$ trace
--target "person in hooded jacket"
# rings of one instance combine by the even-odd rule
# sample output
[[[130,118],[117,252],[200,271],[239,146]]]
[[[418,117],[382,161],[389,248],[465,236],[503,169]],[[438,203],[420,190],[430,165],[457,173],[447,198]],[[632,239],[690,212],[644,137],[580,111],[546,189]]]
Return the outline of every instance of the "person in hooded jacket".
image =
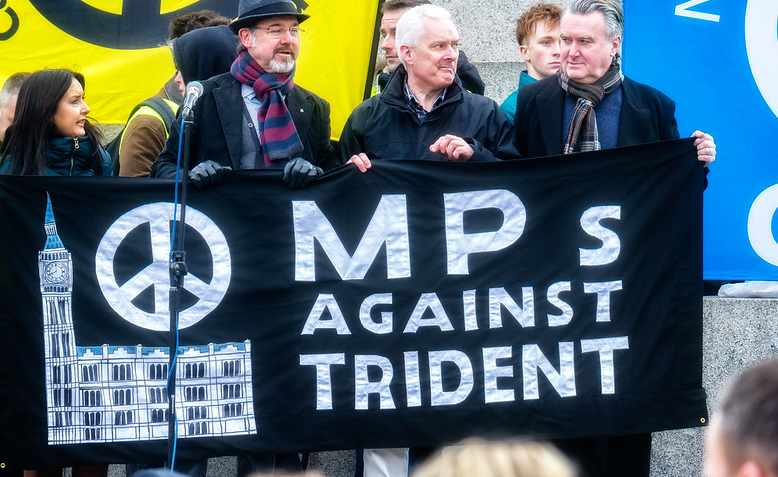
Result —
[[[113,176],[113,165],[110,157],[100,144],[100,131],[86,119],[90,110],[84,99],[84,77],[78,73],[63,69],[47,69],[32,74],[23,84],[19,92],[15,117],[6,134],[6,139],[0,152],[0,174],[11,175],[90,176]]]
[[[211,77],[227,72],[235,58],[238,41],[237,37],[224,25],[201,27],[188,32],[173,40],[172,47],[175,64],[183,84],[193,81],[203,81]],[[153,164],[164,148],[170,132],[159,112],[149,105],[145,105],[136,109],[130,118],[120,140],[119,151],[119,175],[133,177],[145,177],[150,175]],[[168,91],[169,84],[161,92],[149,101],[164,102],[158,107],[167,108],[172,115],[176,114],[179,106]]]

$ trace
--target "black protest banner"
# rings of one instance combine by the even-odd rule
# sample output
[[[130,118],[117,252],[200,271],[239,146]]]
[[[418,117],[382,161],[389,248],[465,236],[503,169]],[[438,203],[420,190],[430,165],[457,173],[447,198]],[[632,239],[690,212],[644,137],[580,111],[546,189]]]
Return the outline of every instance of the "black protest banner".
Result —
[[[365,175],[344,167],[303,191],[289,191],[275,174],[235,175],[218,187],[193,192],[187,216],[187,309],[182,313],[177,378],[178,456],[185,459],[255,450],[327,449],[437,445],[474,434],[528,434],[550,437],[610,435],[699,426],[707,417],[701,378],[701,207],[704,173],[688,140],[557,158],[486,164],[379,162]],[[170,183],[147,180],[2,177],[0,181],[1,326],[3,370],[0,403],[3,425],[0,449],[19,464],[161,460],[165,454],[167,392],[168,260],[173,212]]]

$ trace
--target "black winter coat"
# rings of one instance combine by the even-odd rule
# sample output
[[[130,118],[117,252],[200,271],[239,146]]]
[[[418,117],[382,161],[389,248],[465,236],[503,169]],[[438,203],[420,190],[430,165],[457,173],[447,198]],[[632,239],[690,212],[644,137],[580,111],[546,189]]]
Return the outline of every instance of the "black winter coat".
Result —
[[[244,102],[241,92],[241,84],[227,72],[203,82],[204,92],[194,108],[195,124],[191,132],[190,169],[199,163],[209,159],[239,171],[242,145],[242,135],[244,108]],[[285,99],[304,148],[302,156],[306,160],[327,170],[337,166],[337,158],[330,142],[330,109],[328,103],[314,94],[296,84]],[[175,174],[179,137],[179,121],[177,120],[164,149],[152,170],[152,177],[173,178]],[[279,168],[283,168],[283,163],[279,163]]]
[[[558,82],[557,76],[552,76],[521,89],[518,99],[515,122],[515,139],[518,150],[524,157],[560,155],[563,147],[562,126],[565,94]],[[622,84],[623,98],[619,122],[618,147],[627,146],[680,138],[675,117],[675,104],[671,99],[656,89],[625,78]]]
[[[410,159],[443,160],[443,155],[429,151],[429,146],[442,136],[450,134],[466,139],[476,152],[471,160],[485,160],[508,159],[518,157],[513,142],[512,127],[495,102],[488,98],[465,91],[457,79],[447,90],[444,101],[433,109],[422,123],[408,104],[404,88],[407,73],[401,64],[392,76],[384,92],[365,101],[353,111],[345,126],[340,139],[340,155],[343,162],[348,161],[353,154],[366,153],[371,160],[379,159],[396,160]]]

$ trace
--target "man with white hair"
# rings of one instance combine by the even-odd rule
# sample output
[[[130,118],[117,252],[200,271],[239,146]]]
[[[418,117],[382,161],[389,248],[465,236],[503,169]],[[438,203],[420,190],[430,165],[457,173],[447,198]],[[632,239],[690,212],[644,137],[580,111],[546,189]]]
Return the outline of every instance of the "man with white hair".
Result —
[[[706,434],[705,457],[705,477],[778,477],[778,360],[771,360],[759,364],[745,371],[730,383],[721,400],[718,410],[714,414]]]
[[[560,53],[561,67],[559,73],[521,89],[517,103],[515,138],[517,148],[523,156],[549,156],[619,147],[679,138],[674,102],[657,90],[624,77],[621,69],[620,54],[624,28],[623,8],[620,0],[572,0],[562,14],[560,25],[561,49]],[[558,446],[580,462],[588,475],[648,477],[650,468],[651,434],[645,433],[608,438],[588,438],[556,441]],[[695,130],[694,135],[699,160],[709,164],[716,159],[716,146],[710,135]]]
[[[352,162],[362,173],[369,169],[373,160],[387,159],[392,160],[416,159],[461,161],[465,160],[486,161],[516,157],[510,125],[493,100],[466,91],[456,75],[459,47],[459,34],[449,12],[436,5],[422,5],[408,10],[398,21],[396,31],[396,49],[401,62],[382,94],[369,99],[355,109],[346,124],[340,140],[341,159],[345,162]]]
[[[396,25],[398,21],[406,11],[417,6],[431,4],[430,0],[384,0],[382,7],[382,14],[380,24],[380,42],[379,46],[386,64],[377,76],[378,91],[384,91],[392,74],[400,63],[397,51],[395,47],[396,31]],[[485,86],[476,67],[468,59],[463,51],[459,51],[457,67],[457,75],[460,79],[464,88],[473,93],[483,95],[485,90]]]
[[[383,92],[364,102],[353,111],[340,138],[341,159],[345,162],[352,162],[362,173],[371,168],[373,160],[397,160],[416,159],[462,161],[490,161],[513,158],[517,155],[512,143],[512,127],[493,100],[466,91],[456,75],[459,54],[459,34],[449,12],[439,6],[422,5],[407,10],[396,24],[396,49],[400,63]],[[357,477],[408,477],[409,449],[367,449],[357,456]]]

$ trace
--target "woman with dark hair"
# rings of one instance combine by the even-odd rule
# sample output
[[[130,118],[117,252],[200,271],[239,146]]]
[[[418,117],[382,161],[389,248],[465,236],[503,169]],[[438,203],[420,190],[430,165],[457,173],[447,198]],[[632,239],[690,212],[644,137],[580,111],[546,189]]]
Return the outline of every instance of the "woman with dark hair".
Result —
[[[17,106],[13,122],[6,132],[5,140],[0,151],[0,174],[15,175],[107,176],[114,174],[110,157],[100,145],[100,133],[86,118],[90,110],[84,100],[84,79],[82,75],[66,70],[41,70],[32,74],[22,85],[18,95]],[[78,465],[73,467],[73,477],[106,477],[107,465]],[[47,467],[32,471],[28,470],[23,473],[27,477],[62,477],[63,471],[62,467]]]
[[[23,83],[19,93],[14,121],[8,130],[0,154],[0,174],[23,175],[104,176],[114,175],[113,165],[110,157],[100,144],[101,137],[97,128],[88,121],[87,116],[90,110],[84,99],[84,79],[82,75],[63,69],[52,69],[35,72]]]

